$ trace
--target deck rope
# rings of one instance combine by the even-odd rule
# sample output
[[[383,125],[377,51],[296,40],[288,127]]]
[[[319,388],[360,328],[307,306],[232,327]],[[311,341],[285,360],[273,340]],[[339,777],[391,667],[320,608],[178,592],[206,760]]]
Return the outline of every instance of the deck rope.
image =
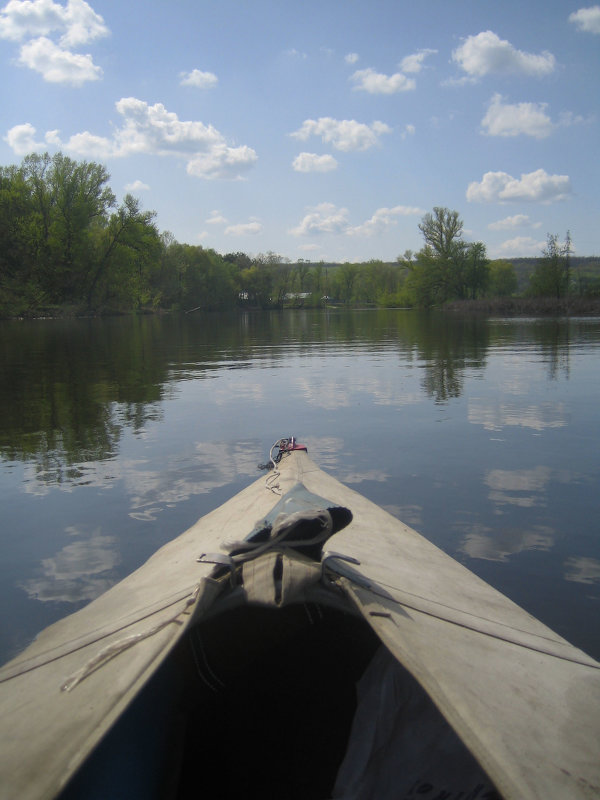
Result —
[[[266,488],[281,497],[282,493],[279,483],[280,472],[277,467],[283,456],[289,452],[290,448],[293,448],[295,441],[293,436],[288,438],[281,438],[272,445],[269,452],[269,460],[264,464],[259,464],[259,469],[265,469],[270,471],[265,480]],[[277,447],[277,453],[274,452]]]
[[[106,646],[93,657],[80,669],[64,681],[61,687],[61,691],[69,692],[91,674],[118,655],[143,640],[151,637],[172,623],[180,626],[184,623],[180,617],[197,599],[201,587],[199,583],[190,596],[186,599],[184,608],[169,618],[142,632],[122,638]]]

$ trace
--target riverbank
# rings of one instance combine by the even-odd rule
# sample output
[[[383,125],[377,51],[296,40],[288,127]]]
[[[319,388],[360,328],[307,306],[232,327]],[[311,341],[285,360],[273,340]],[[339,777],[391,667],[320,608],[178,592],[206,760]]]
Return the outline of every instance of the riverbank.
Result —
[[[512,297],[454,301],[436,309],[443,311],[477,314],[485,316],[539,316],[544,317],[561,316],[600,316],[600,297],[576,297],[565,298],[533,298]],[[200,311],[202,309],[193,309],[189,311],[150,307],[127,310],[107,309],[93,311],[72,305],[42,307],[24,313],[0,314],[0,319],[24,320],[29,319],[65,319],[182,314]],[[286,305],[282,308],[262,309],[258,307],[240,306],[231,310],[256,312],[279,310],[316,310],[311,306]],[[363,310],[367,308],[374,309],[378,306],[346,306],[342,304],[333,303],[321,307],[325,310]],[[398,310],[418,310],[406,307]]]
[[[475,313],[492,316],[600,316],[600,297],[541,298],[537,297],[525,298],[509,297],[507,298],[495,298],[455,301],[444,306],[444,310],[466,313]]]

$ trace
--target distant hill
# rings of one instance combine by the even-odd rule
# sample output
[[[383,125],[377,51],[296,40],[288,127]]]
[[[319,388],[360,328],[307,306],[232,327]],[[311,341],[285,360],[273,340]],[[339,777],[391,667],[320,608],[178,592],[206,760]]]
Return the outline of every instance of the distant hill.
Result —
[[[600,256],[585,257],[572,255],[570,260],[573,286],[576,293],[598,296],[600,292]],[[522,258],[509,258],[497,259],[512,263],[517,274],[518,286],[517,293],[521,294],[528,288],[530,277],[538,263],[543,260],[542,257],[524,257]],[[302,262],[303,266],[311,267],[320,266],[324,273],[331,275],[343,264],[339,262],[311,262],[307,260]],[[396,266],[398,262],[380,262],[387,266]],[[291,262],[292,267],[301,266],[296,262]]]
[[[581,293],[593,284],[600,285],[600,257],[585,257],[571,256],[570,261],[573,281]],[[523,292],[529,286],[529,279],[536,266],[542,259],[538,257],[532,257],[530,258],[512,258],[502,259],[512,263],[517,274],[518,284],[518,293]]]

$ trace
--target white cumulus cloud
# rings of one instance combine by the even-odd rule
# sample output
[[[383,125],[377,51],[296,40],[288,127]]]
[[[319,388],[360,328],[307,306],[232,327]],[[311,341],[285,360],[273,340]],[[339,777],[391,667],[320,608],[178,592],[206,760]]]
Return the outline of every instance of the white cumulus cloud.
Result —
[[[44,150],[50,144],[56,144],[56,140],[58,135],[58,131],[50,131],[46,133],[44,141],[36,141],[36,129],[31,123],[25,123],[12,127],[7,133],[4,139],[17,155],[24,155],[36,151]]]
[[[219,178],[234,179],[241,179],[245,173],[254,166],[258,158],[254,150],[247,146],[243,146],[232,148],[222,142],[211,147],[208,153],[200,153],[188,161],[187,168],[188,174],[205,179],[215,179]]]
[[[397,224],[398,217],[424,214],[422,209],[415,207],[400,205],[391,208],[383,207],[377,209],[369,219],[359,225],[351,226],[348,219],[348,209],[325,202],[308,209],[306,214],[298,226],[289,231],[293,236],[305,236],[313,234],[339,234],[351,236],[368,237],[383,233]]]
[[[581,8],[577,11],[570,14],[569,21],[575,24],[580,31],[585,32],[600,34],[600,4],[594,6]]]
[[[400,72],[395,73],[389,76],[382,73],[378,73],[372,68],[367,68],[362,70],[358,70],[351,75],[351,79],[355,84],[354,89],[365,91],[371,94],[392,94],[405,91],[410,91],[416,89],[416,83],[414,79],[410,78]]]
[[[468,185],[466,196],[468,200],[473,202],[498,203],[514,201],[530,201],[548,203],[565,199],[571,193],[570,178],[565,175],[549,175],[544,169],[539,169],[530,173],[522,174],[520,180],[504,172],[486,172],[480,182],[472,182]]]
[[[88,81],[99,80],[102,76],[102,69],[95,65],[91,55],[74,53],[57,45],[45,36],[32,40],[23,45],[20,52],[19,63],[41,74],[46,81],[52,83],[65,83],[79,86]]]
[[[340,208],[331,203],[322,203],[310,208],[297,227],[290,230],[290,233],[295,236],[303,236],[313,234],[334,233],[344,233],[348,227],[348,210],[345,208]]]
[[[307,140],[311,136],[320,136],[323,142],[332,144],[336,149],[347,152],[351,151],[366,150],[378,144],[382,134],[391,132],[391,128],[383,122],[375,121],[369,125],[352,120],[337,120],[330,117],[322,117],[317,120],[309,119],[304,122],[299,130],[289,135],[303,141]]]
[[[515,104],[504,103],[501,94],[495,94],[492,98],[487,111],[482,121],[482,127],[487,135],[510,137],[522,134],[541,139],[550,135],[554,127],[550,118],[546,113],[547,104],[526,102]]]
[[[482,131],[488,135],[509,137],[521,135],[527,135],[537,139],[547,138],[557,127],[567,127],[585,122],[584,118],[569,111],[561,112],[557,122],[553,122],[546,112],[547,103],[539,103],[523,102],[515,104],[506,103],[500,94],[496,92],[491,99],[486,113],[482,121]]]
[[[69,0],[66,6],[64,17],[66,30],[60,40],[61,44],[66,47],[76,47],[98,38],[108,35],[109,31],[102,17],[98,14],[83,0]]]
[[[539,255],[545,246],[545,242],[536,240],[533,237],[519,236],[504,242],[497,248],[499,255],[510,257],[521,257]]]
[[[528,75],[538,77],[549,74],[554,70],[556,62],[555,57],[550,52],[545,51],[540,54],[529,53],[517,49],[509,42],[500,38],[497,34],[489,30],[466,38],[463,42],[452,54],[452,60],[471,77],[478,78],[494,73],[503,74]]]
[[[11,0],[0,12],[0,38],[18,41],[45,36],[55,33],[61,33],[60,42],[64,47],[74,47],[88,42],[99,37],[106,36],[109,32],[102,17],[98,14],[83,0],[69,0],[64,6],[49,0]]]
[[[294,170],[298,172],[328,172],[336,169],[338,165],[337,160],[329,154],[321,155],[305,152],[301,152],[294,160],[292,164]]]
[[[86,131],[72,135],[67,142],[62,142],[59,138],[55,142],[56,146],[82,157],[101,158],[120,155],[114,143],[105,137],[95,135],[88,131]]]
[[[346,232],[348,235],[368,237],[381,234],[397,224],[397,217],[402,216],[422,215],[426,212],[419,208],[400,205],[392,208],[383,207],[376,210],[370,219],[357,226],[349,227]]]
[[[125,185],[125,191],[129,192],[148,191],[150,189],[149,185],[138,179],[132,182]]]
[[[177,113],[168,111],[162,103],[151,105],[144,101],[129,96],[116,102],[116,108],[122,119],[121,127],[116,128],[112,138],[102,137],[86,131],[72,135],[67,141],[61,141],[56,130],[46,134],[46,141],[82,157],[113,158],[142,154],[179,157],[187,160],[187,174],[206,179],[224,178],[229,179],[240,179],[258,160],[256,152],[248,146],[230,147],[217,129],[200,121],[179,120]],[[25,143],[34,143],[35,129],[29,124],[12,127],[5,138],[15,152],[22,153]],[[30,146],[26,152],[39,148],[39,143],[34,147]]]
[[[352,64],[356,63],[359,59],[359,55],[356,53],[349,53],[345,56],[344,60],[349,64]]]
[[[250,221],[252,222],[236,224],[229,226],[225,229],[225,234],[236,236],[253,235],[259,234],[263,229],[263,225],[257,221]]]
[[[206,222],[208,224],[214,225],[221,224],[226,224],[228,221],[219,210],[212,210]]]
[[[430,55],[437,53],[437,50],[431,49],[421,49],[415,53],[407,56],[402,59],[400,66],[402,72],[411,74],[415,74],[421,72],[425,59]]]
[[[210,72],[202,71],[195,69],[190,72],[184,72],[180,73],[180,84],[184,86],[190,86],[203,89],[216,87],[218,80],[216,75]]]
[[[186,154],[201,151],[209,152],[215,147],[223,144],[223,136],[211,125],[206,125],[200,121],[190,121],[180,120],[175,112],[169,112],[161,102],[151,105],[144,101],[131,97],[119,99],[115,107],[124,120],[122,127],[115,133],[114,142],[117,155],[127,155],[138,153],[155,153],[159,154],[174,153]]]
[[[509,230],[527,227],[540,228],[542,223],[533,223],[528,215],[521,214],[517,214],[489,224],[487,229],[494,230]]]
[[[36,130],[34,126],[29,123],[14,126],[8,131],[4,139],[17,155],[24,155],[30,152],[39,150],[44,148],[44,144],[36,141]]]
[[[69,0],[64,6],[49,0],[11,0],[0,12],[0,38],[22,43],[17,63],[40,73],[46,82],[63,83],[79,86],[88,81],[97,80],[102,76],[102,69],[95,64],[90,54],[75,53],[74,49],[100,37],[108,35],[109,31],[102,18],[83,0]]]

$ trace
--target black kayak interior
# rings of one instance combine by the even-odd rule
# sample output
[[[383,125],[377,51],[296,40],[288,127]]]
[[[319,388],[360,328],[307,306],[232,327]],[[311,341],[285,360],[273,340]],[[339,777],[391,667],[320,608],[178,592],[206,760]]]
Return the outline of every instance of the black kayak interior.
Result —
[[[352,735],[356,739],[357,684],[382,644],[363,617],[336,608],[308,603],[275,608],[244,605],[223,612],[196,625],[182,637],[176,648],[116,723],[61,794],[61,800],[123,798],[186,800],[193,798],[284,800],[324,800],[331,798],[340,766],[344,761]],[[500,797],[492,789],[476,793],[478,800]],[[409,673],[400,667],[404,679],[426,697]],[[468,762],[475,762],[460,743]],[[430,784],[413,785],[417,792]]]

